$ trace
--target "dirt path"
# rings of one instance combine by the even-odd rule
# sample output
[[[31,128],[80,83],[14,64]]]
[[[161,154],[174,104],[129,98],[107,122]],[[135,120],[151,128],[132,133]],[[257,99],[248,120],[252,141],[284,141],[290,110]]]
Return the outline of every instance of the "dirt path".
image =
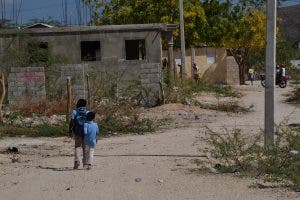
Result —
[[[191,161],[201,154],[197,150],[202,144],[197,138],[203,134],[203,125],[207,124],[212,127],[231,126],[240,127],[248,133],[254,132],[263,126],[263,107],[264,103],[263,96],[263,90],[258,84],[254,86],[244,86],[239,88],[245,95],[242,99],[242,104],[248,105],[254,104],[254,111],[244,115],[238,114],[230,114],[200,109],[193,109],[183,106],[178,109],[165,106],[151,111],[159,115],[159,111],[176,118],[174,128],[170,130],[163,130],[155,134],[140,136],[130,136],[107,138],[100,141],[96,149],[95,166],[91,171],[78,170],[73,172],[72,144],[70,139],[66,138],[47,139],[7,138],[0,140],[0,150],[10,146],[17,146],[21,152],[20,158],[15,163],[11,163],[11,155],[0,154],[0,199],[11,200],[16,199],[29,200],[42,199],[49,200],[60,199],[71,200],[84,198],[102,200],[134,200],[138,199],[149,200],[202,200],[272,200],[276,199],[285,200],[293,200],[300,199],[300,194],[283,188],[271,189],[254,189],[249,187],[256,180],[238,178],[233,175],[221,175],[203,174],[195,172],[197,166]],[[280,121],[288,115],[292,123],[300,123],[300,109],[282,102],[283,96],[288,90],[277,89],[277,99],[278,112],[276,112],[276,121]]]

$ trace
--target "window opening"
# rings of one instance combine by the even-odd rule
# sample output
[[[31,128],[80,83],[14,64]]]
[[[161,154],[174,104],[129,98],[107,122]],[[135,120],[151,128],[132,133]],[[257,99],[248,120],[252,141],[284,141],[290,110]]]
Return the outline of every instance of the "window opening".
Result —
[[[100,61],[101,59],[101,52],[100,41],[82,41],[81,44],[81,60],[84,61]]]
[[[30,59],[30,63],[33,64],[40,63],[44,63],[48,62],[49,58],[49,53],[48,42],[47,42],[31,41],[33,42],[29,42],[28,45],[27,44]]]
[[[126,59],[127,60],[144,60],[146,57],[146,53],[145,40],[125,40]]]
[[[216,62],[216,49],[212,48],[214,49],[209,49],[208,47],[207,52],[207,63],[210,64],[215,64]]]

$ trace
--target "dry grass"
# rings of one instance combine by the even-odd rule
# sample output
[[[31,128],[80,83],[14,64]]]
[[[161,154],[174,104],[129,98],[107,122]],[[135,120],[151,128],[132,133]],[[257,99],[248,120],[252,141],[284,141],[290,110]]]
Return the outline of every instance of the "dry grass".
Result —
[[[27,101],[24,104],[13,108],[13,112],[17,113],[22,116],[27,116],[29,117],[33,115],[33,114],[38,115],[48,116],[57,115],[62,115],[66,113],[66,101],[62,99],[60,100],[50,101],[46,100],[40,101],[39,102],[33,101]]]
[[[289,74],[293,80],[298,81],[300,81],[300,70],[298,69],[292,69],[289,73]]]

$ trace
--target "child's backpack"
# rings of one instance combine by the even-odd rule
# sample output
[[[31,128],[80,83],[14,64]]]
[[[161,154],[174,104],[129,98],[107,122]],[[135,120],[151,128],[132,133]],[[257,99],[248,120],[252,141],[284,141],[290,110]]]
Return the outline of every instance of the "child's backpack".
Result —
[[[86,121],[87,112],[86,108],[85,108],[81,107],[83,108],[78,108],[76,109],[76,113],[74,121],[75,126],[74,129],[74,133],[77,135],[83,134],[84,128],[84,124]]]

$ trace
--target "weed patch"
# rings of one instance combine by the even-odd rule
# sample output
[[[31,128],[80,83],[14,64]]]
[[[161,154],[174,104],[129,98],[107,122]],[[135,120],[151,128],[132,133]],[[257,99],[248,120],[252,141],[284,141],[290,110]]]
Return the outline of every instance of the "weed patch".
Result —
[[[263,180],[270,182],[287,182],[292,186],[299,189],[300,187],[300,136],[297,131],[294,130],[285,125],[279,125],[277,129],[277,136],[275,145],[272,149],[267,150],[263,147],[262,134],[250,138],[242,134],[241,130],[238,129],[230,130],[225,129],[224,133],[220,134],[209,129],[206,130],[206,135],[203,139],[209,147],[200,150],[208,154],[209,159],[208,163],[214,166],[216,170],[222,173],[235,172],[239,172],[243,174],[263,178]]]
[[[1,126],[0,129],[1,136],[15,137],[17,136],[36,137],[63,137],[68,135],[68,127],[65,125],[49,125],[43,124],[45,125],[40,125],[33,127],[10,126],[6,125],[5,126]]]
[[[204,109],[216,110],[219,111],[233,113],[243,113],[250,112],[252,106],[246,108],[246,107],[239,106],[237,102],[230,102],[218,103],[217,105],[211,104],[205,104],[198,101],[194,101],[193,104],[193,105],[198,106]]]
[[[120,119],[113,117],[107,117],[100,121],[99,120],[99,124],[101,124],[101,134],[105,135],[109,135],[114,133],[118,133],[123,134],[129,133],[144,134],[156,131],[158,127],[158,125],[153,121],[148,119],[144,119],[136,121],[129,121],[125,122],[120,120]]]
[[[198,94],[202,92],[208,92],[213,93],[220,96],[229,97],[241,97],[241,94],[233,90],[231,86],[223,85],[214,85],[201,82],[192,80],[187,80],[180,83],[179,83],[173,87],[167,86],[165,89],[166,102],[169,103],[183,103],[188,99],[192,99]]]
[[[300,88],[295,88],[292,94],[292,95],[285,101],[289,103],[300,104]]]
[[[18,115],[28,117],[30,117],[34,115],[45,116],[58,115],[62,115],[66,113],[66,101],[61,99],[61,100],[50,101],[44,100],[38,102],[32,101],[27,101],[24,104],[17,107],[13,108],[13,113],[15,113],[11,115]]]

